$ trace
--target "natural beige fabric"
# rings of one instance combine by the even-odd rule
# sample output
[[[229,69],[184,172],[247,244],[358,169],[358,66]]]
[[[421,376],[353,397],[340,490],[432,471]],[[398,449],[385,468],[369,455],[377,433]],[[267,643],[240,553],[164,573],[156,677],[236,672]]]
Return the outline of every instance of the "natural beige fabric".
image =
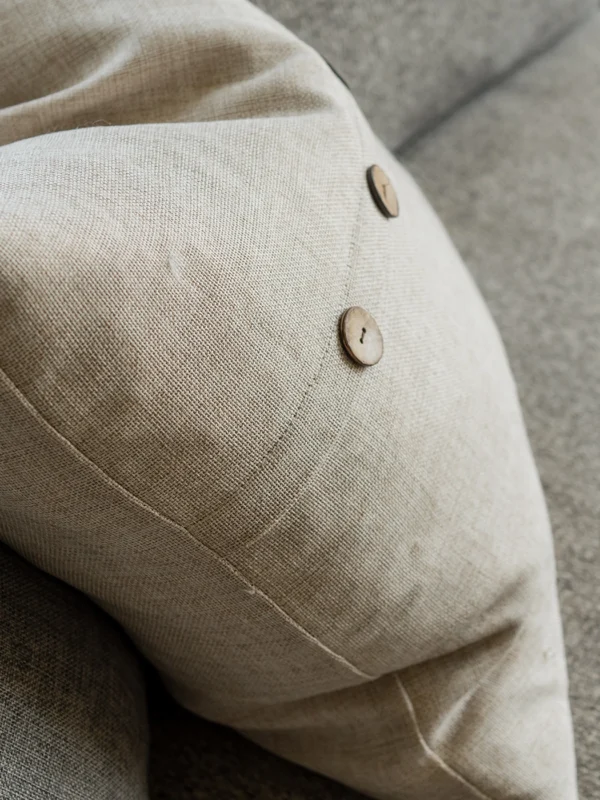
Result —
[[[267,748],[381,799],[533,798],[569,800],[576,797],[572,738],[551,536],[544,502],[502,345],[482,301],[452,244],[418,188],[372,133],[351,95],[315,52],[249,4],[237,1],[45,2],[22,0],[3,11],[0,174],[2,229],[0,248],[0,530],[3,539],[35,564],[80,588],[120,621],[184,706],[236,728]],[[375,367],[363,368],[348,360],[338,339],[337,318],[351,304],[371,311],[384,335],[384,357]],[[375,162],[390,175],[401,205],[398,219],[384,219],[369,195],[364,171]]]

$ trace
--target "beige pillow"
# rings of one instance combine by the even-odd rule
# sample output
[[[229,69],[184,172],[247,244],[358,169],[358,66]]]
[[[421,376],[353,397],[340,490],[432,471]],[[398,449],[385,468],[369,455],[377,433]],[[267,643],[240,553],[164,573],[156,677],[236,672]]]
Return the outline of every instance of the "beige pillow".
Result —
[[[75,2],[55,8],[30,0],[6,15],[0,96],[2,235],[0,247],[0,514],[2,538],[30,561],[82,590],[120,621],[186,708],[234,727],[265,747],[377,798],[536,798],[569,800],[576,797],[572,736],[551,533],[513,382],[498,334],[461,260],[419,189],[371,131],[352,96],[319,55],[245,1]],[[372,367],[350,360],[339,338],[338,318],[351,305],[371,312],[383,336],[383,358]],[[365,170],[374,163],[385,170],[398,198],[399,216],[385,217],[369,190]]]

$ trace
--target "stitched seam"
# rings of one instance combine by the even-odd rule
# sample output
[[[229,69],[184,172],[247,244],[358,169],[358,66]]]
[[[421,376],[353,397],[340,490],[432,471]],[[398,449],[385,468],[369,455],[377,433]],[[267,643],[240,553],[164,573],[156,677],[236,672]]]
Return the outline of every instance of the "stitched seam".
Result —
[[[492,798],[477,788],[449,765],[429,746],[420,729],[412,701],[408,693],[399,677],[394,675],[396,682],[405,702],[416,735],[420,745],[427,756],[430,759],[444,772],[453,779],[469,790],[478,800],[492,800]]]
[[[292,507],[303,494],[308,491],[319,471],[331,456],[334,448],[349,421],[350,414],[346,413],[345,417],[341,423],[333,441],[314,466],[305,481],[301,490],[267,527],[245,543],[246,548],[256,544],[266,536],[271,528],[275,527],[289,512]],[[364,216],[362,212],[366,202],[366,193],[362,193],[359,201],[357,215],[354,226],[354,234],[349,251],[348,260],[350,264],[344,290],[344,297],[347,301],[350,280],[353,273],[357,247]],[[364,166],[365,145],[363,132],[355,105],[352,105],[361,147],[361,160]],[[350,396],[349,406],[351,406],[358,389],[358,384]],[[222,503],[217,509],[210,512],[204,519],[209,517],[222,507]],[[387,283],[383,281],[382,294],[387,289]],[[330,349],[329,344],[325,353]]]
[[[248,589],[257,594],[272,608],[300,633],[339,663],[349,669],[356,675],[367,680],[372,680],[376,677],[364,672],[341,655],[332,650],[295,620],[262,590],[251,582],[231,563],[207,545],[195,537],[183,526],[165,516],[136,496],[111,477],[96,464],[79,450],[74,444],[51,425],[28,399],[20,389],[12,381],[0,366],[0,374],[9,389],[34,418],[58,438],[61,443],[79,460],[84,463],[113,488],[117,490],[135,504],[189,538],[207,554],[225,568]]]
[[[295,411],[280,434],[260,460],[245,477],[241,484],[237,487],[218,505],[213,508],[203,517],[196,521],[200,523],[215,515],[232,501],[247,485],[278,445],[289,432],[311,390],[318,384],[326,358],[332,347],[334,338],[332,334],[323,352],[316,372],[309,382],[303,394]],[[353,237],[348,251],[347,262],[348,266],[344,288],[342,294],[342,303],[347,299],[350,281],[354,270],[358,236],[358,231],[361,226],[361,211],[364,206],[364,193],[361,193],[359,199],[353,227]],[[361,164],[364,164],[364,142],[362,130],[353,104],[351,110],[357,122],[356,128],[360,145],[361,159]],[[343,110],[349,116],[348,109]]]
[[[414,706],[408,692],[397,673],[394,677],[406,704],[418,740],[425,753],[443,770],[449,775],[467,787],[480,800],[492,800],[491,797],[476,787],[463,776],[454,769],[429,746],[420,728]],[[476,691],[489,682],[491,676],[510,656],[525,633],[525,625],[521,625],[519,630],[500,659],[488,669],[476,686]],[[526,616],[528,615],[529,609],[527,609]]]

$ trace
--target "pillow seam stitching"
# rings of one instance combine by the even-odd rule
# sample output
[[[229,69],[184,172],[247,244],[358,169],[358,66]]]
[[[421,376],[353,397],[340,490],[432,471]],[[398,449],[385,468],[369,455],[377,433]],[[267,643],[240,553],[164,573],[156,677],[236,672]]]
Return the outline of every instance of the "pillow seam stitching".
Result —
[[[428,744],[420,728],[413,703],[408,692],[399,676],[395,674],[395,680],[404,700],[413,727],[419,744],[427,757],[435,763],[445,773],[453,779],[470,790],[478,800],[493,800],[490,796],[475,786],[467,779],[454,769],[437,753]]]
[[[256,593],[290,625],[310,641],[336,661],[364,680],[371,681],[377,677],[366,673],[343,656],[331,649],[295,620],[266,593],[253,583],[229,561],[196,537],[185,527],[167,517],[128,490],[108,474],[90,458],[83,453],[66,437],[62,434],[44,417],[27,397],[12,381],[0,365],[0,378],[3,378],[8,389],[34,418],[57,438],[62,445],[74,455],[76,459],[92,469],[102,480],[125,496],[131,502],[164,523],[171,526],[190,539],[213,559],[227,570],[248,589]]]

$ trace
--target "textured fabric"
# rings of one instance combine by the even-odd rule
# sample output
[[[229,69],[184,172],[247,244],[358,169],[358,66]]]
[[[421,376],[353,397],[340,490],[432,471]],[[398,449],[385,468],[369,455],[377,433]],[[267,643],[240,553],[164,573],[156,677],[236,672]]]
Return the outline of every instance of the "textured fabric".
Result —
[[[53,577],[43,574],[2,545],[0,551],[0,799],[5,800],[141,800],[148,797],[146,778],[148,734],[143,678],[132,645],[115,624],[86,598]]]
[[[480,90],[519,61],[534,54],[598,7],[597,0],[426,0],[343,0],[257,0],[257,4],[277,18],[326,57],[347,81],[375,131],[389,147],[397,147],[469,96]]]
[[[600,473],[600,232],[600,150],[597,143],[600,126],[600,18],[566,40],[551,53],[471,107],[403,157],[426,187],[471,267],[498,322],[513,365],[554,526],[578,751],[581,796],[590,800],[600,798],[600,580],[600,494],[598,477]]]
[[[116,2],[60,4],[60,14],[31,1],[9,18],[3,59],[24,77],[5,86],[13,104],[2,112],[0,293],[0,532],[5,540],[35,564],[81,589],[118,620],[161,674],[172,695],[191,711],[233,727],[266,748],[377,798],[575,798],[572,738],[552,542],[544,500],[504,351],[486,308],[451,242],[417,186],[372,132],[352,96],[317,54],[257,9],[243,2],[148,2],[123,8]],[[340,313],[352,304],[372,312],[384,336],[384,359],[364,370],[346,358],[336,330]],[[375,162],[390,176],[401,205],[398,219],[384,219],[369,195],[364,172]]]

